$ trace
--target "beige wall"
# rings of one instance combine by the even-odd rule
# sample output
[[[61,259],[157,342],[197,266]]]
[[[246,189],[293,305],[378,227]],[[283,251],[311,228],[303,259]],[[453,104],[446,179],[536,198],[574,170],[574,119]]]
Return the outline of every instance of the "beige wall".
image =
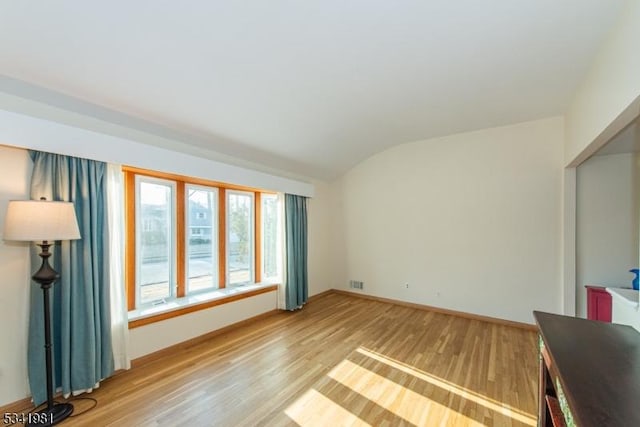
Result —
[[[13,199],[24,200],[29,198],[29,183],[32,166],[27,151],[0,145],[0,326],[0,376],[0,406],[23,398],[29,394],[27,379],[27,342],[29,295],[31,283],[30,277],[32,273],[30,265],[28,244],[15,242],[5,242],[2,237],[4,222],[8,201]],[[37,286],[33,284],[35,292],[41,292]]]
[[[373,156],[347,173],[341,184],[344,221],[340,233],[344,234],[346,269],[338,283],[345,289],[349,279],[362,280],[367,294],[523,322],[533,323],[532,309],[560,312],[561,185],[563,170],[563,120],[559,117],[401,145]]]

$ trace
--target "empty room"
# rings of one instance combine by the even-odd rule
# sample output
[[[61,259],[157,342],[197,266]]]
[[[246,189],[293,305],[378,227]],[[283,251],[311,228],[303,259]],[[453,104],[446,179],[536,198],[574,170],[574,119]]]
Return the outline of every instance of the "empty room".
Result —
[[[640,0],[269,1],[156,1],[0,0],[0,416],[4,426],[567,426],[640,426],[640,269]]]

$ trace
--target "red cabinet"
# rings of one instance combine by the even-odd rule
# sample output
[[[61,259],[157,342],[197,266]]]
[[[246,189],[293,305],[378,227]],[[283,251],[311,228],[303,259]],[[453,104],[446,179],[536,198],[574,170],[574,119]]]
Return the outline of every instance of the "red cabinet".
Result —
[[[586,285],[587,291],[587,318],[591,320],[597,320],[607,322],[612,322],[612,297],[605,289],[605,287],[594,285]]]

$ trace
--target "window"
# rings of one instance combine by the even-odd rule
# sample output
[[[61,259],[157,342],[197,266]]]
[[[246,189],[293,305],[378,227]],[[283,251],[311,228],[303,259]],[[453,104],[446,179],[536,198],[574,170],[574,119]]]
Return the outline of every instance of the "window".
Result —
[[[228,283],[231,287],[253,282],[254,278],[254,219],[253,215],[254,197],[254,193],[235,191],[227,191],[227,228],[226,226],[227,239],[226,245],[227,251],[227,271]]]
[[[209,187],[186,185],[187,202],[187,215],[188,227],[190,231],[187,246],[188,259],[187,264],[187,293],[191,293],[205,290],[218,288],[218,269],[217,224],[215,220],[217,213],[217,189]]]
[[[280,226],[279,222],[278,197],[272,194],[262,194],[261,201],[262,201],[261,212],[262,225],[261,229],[262,233],[262,279],[271,281],[277,279],[280,275],[279,273],[281,260],[280,247],[280,234],[278,230]]]
[[[164,312],[155,308],[169,302],[172,307],[188,304],[191,312],[194,305],[204,305],[218,289],[260,283],[263,279],[273,284],[278,280],[279,274],[279,200],[275,194],[233,185],[133,168],[124,167],[126,203],[126,280],[129,311],[153,307],[154,312]],[[262,287],[251,294],[261,293]],[[276,290],[272,287],[263,292]]]
[[[136,184],[137,201],[136,208],[137,217],[136,222],[143,225],[138,227],[136,236],[137,248],[136,281],[137,295],[140,304],[146,304],[158,300],[169,298],[173,295],[173,285],[175,281],[175,268],[174,209],[175,185],[171,182],[145,177],[138,177]]]

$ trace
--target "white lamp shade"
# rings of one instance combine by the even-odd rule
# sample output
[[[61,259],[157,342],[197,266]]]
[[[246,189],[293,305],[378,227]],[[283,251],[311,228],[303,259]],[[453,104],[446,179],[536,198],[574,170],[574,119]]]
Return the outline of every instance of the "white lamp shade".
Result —
[[[4,227],[4,240],[25,241],[48,241],[80,239],[80,235],[73,204],[69,202],[38,200],[30,200],[26,201],[9,201]]]

